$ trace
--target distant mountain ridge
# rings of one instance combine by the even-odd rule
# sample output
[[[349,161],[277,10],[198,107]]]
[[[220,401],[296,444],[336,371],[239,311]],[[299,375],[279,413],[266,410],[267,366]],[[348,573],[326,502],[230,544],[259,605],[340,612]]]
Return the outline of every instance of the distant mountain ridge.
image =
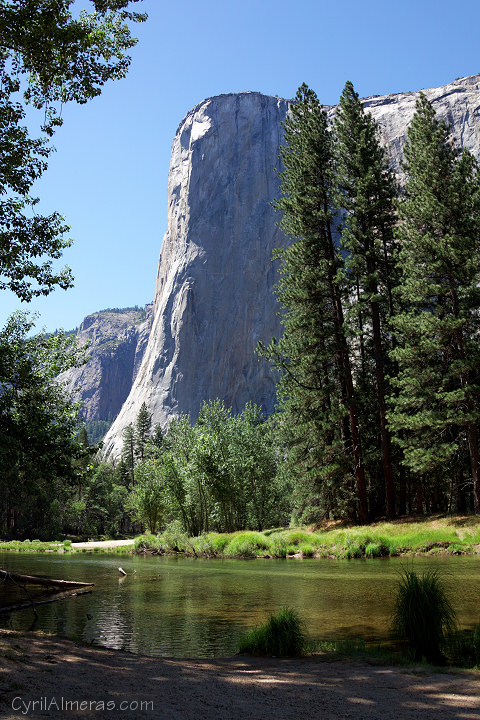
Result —
[[[112,422],[120,410],[129,393],[143,358],[151,326],[153,303],[142,308],[138,307],[121,309],[117,308],[100,311],[87,316],[80,325],[76,333],[80,345],[88,344],[89,361],[82,367],[72,369],[60,375],[59,380],[65,382],[67,389],[82,402],[81,415],[82,419],[88,422],[99,421]]]

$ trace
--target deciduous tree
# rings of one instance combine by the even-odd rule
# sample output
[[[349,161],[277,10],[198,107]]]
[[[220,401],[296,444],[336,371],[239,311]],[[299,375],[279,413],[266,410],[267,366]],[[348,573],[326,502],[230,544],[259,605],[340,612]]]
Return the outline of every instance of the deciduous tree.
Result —
[[[0,0],[0,133],[1,137],[0,188],[0,289],[10,289],[22,300],[49,293],[57,286],[67,289],[73,284],[69,268],[57,271],[52,264],[72,242],[66,238],[68,227],[59,213],[40,215],[36,210],[38,199],[30,196],[33,184],[47,168],[47,159],[52,149],[48,139],[62,122],[61,107],[68,102],[84,103],[99,94],[107,80],[125,77],[130,61],[127,51],[137,42],[130,32],[129,23],[142,21],[145,16],[127,9],[137,0],[91,0],[91,12],[73,10],[73,0]],[[25,122],[26,104],[41,112],[41,136],[32,138]]]
[[[75,485],[76,459],[82,456],[83,449],[78,441],[78,408],[63,386],[54,380],[59,373],[84,361],[84,352],[76,348],[74,339],[61,333],[48,337],[43,335],[29,337],[34,321],[24,313],[16,312],[0,333],[0,528],[9,533],[22,533],[32,529],[45,532],[52,503],[58,503],[68,485]]]

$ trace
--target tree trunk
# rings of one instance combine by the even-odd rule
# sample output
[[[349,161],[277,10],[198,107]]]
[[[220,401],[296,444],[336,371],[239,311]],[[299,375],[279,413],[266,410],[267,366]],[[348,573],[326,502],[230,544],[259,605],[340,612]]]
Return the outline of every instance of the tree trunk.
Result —
[[[389,433],[387,427],[385,395],[385,376],[383,358],[380,321],[380,314],[377,302],[371,302],[372,325],[376,371],[377,397],[380,423],[381,453],[384,474],[385,488],[386,520],[392,520],[395,516],[395,496],[394,479],[391,462],[390,441]]]
[[[419,516],[423,514],[423,491],[422,486],[421,479],[417,479],[416,492],[416,512]]]
[[[470,423],[468,427],[468,440],[470,456],[472,471],[475,513],[480,515],[480,472],[479,443],[478,430],[476,424]]]
[[[327,227],[327,259],[329,263],[329,274],[328,279],[333,310],[333,316],[337,346],[341,363],[345,385],[346,397],[349,413],[355,471],[357,496],[359,504],[359,518],[362,523],[368,522],[368,508],[365,473],[362,461],[361,441],[358,423],[358,412],[346,339],[343,331],[344,321],[343,310],[339,290],[334,276],[335,272],[335,255],[333,239],[330,226]],[[326,204],[324,210],[328,212]]]

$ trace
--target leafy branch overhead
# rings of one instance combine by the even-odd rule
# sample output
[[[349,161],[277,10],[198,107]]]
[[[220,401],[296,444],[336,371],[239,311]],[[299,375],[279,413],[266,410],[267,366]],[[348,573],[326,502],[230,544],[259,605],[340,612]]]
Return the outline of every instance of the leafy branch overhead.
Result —
[[[128,51],[137,42],[131,33],[130,24],[145,21],[146,15],[128,9],[139,0],[92,0],[89,8],[76,12],[73,0],[0,0],[0,283],[0,289],[12,290],[21,300],[28,301],[35,296],[48,294],[57,286],[66,289],[72,286],[73,279],[69,267],[59,271],[53,270],[53,263],[72,242],[65,237],[69,229],[59,212],[44,216],[36,214],[37,198],[31,196],[32,186],[47,168],[47,159],[52,149],[49,140],[56,128],[62,124],[61,111],[63,104],[70,102],[84,103],[100,94],[105,82],[125,77],[131,60]],[[26,109],[28,105],[41,112],[40,137],[31,137],[26,122]]]

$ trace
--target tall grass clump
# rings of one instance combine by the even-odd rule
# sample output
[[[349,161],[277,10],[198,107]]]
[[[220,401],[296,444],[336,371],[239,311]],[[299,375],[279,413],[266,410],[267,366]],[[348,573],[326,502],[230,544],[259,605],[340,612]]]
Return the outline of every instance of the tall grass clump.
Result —
[[[302,622],[297,612],[293,609],[285,607],[276,614],[271,616],[268,621],[264,624],[252,629],[239,643],[239,652],[243,654],[267,656],[293,656],[302,654],[305,644],[305,639]]]
[[[228,543],[224,548],[224,555],[227,557],[256,557],[261,554],[265,554],[270,548],[272,541],[261,533],[252,531],[246,531],[237,533],[232,535]]]
[[[428,663],[441,665],[445,664],[445,657],[442,652],[442,647],[446,634],[454,632],[456,625],[456,615],[437,570],[428,570],[420,576],[413,570],[405,569],[402,573],[398,585],[392,625],[395,633],[401,641],[406,643],[409,651],[415,661],[421,661],[424,657]]]

